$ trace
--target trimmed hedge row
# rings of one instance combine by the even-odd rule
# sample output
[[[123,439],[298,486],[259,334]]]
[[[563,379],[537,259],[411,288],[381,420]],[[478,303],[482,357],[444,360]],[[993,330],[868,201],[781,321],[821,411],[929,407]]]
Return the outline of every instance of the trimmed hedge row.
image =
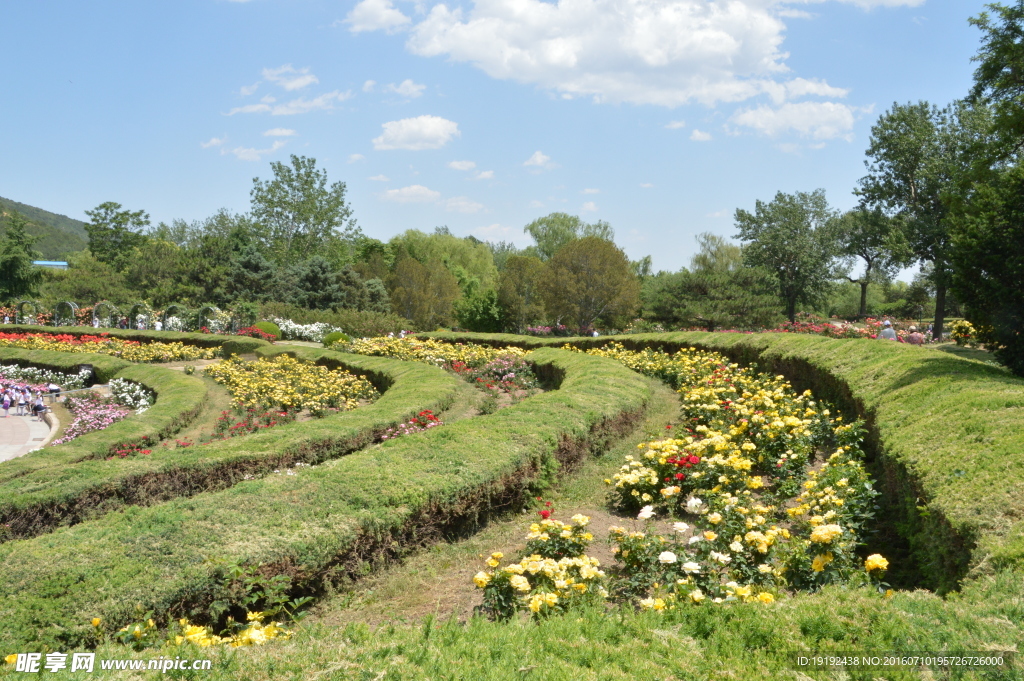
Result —
[[[797,334],[666,333],[583,338],[541,338],[500,334],[419,334],[448,342],[466,342],[534,348],[569,343],[580,348],[599,347],[614,340],[631,349],[654,348],[672,352],[689,346],[721,352],[734,361],[785,375],[800,389],[806,389],[867,421],[870,465],[884,492],[881,522],[899,532],[878,541],[903,541],[906,558],[916,564],[915,581],[943,592],[956,588],[973,568],[1024,568],[1024,396],[1024,381],[998,369],[932,349],[866,339],[835,339]],[[884,546],[887,556],[900,547]]]
[[[67,353],[43,350],[33,350],[5,347],[0,347],[0,365],[17,365],[21,367],[34,367],[64,373],[77,374],[81,365],[89,365],[93,367],[94,379],[100,383],[106,383],[120,371],[133,364],[125,360],[108,355],[88,353]]]
[[[343,368],[366,376],[384,395],[373,404],[311,421],[290,423],[244,437],[177,449],[153,448],[151,455],[106,461],[112,449],[125,442],[138,442],[145,438],[154,443],[171,436],[198,414],[206,397],[207,385],[201,378],[150,365],[132,365],[119,375],[141,383],[158,392],[158,401],[145,414],[122,421],[104,430],[85,435],[68,444],[42,450],[0,465],[0,524],[9,524],[8,538],[31,537],[63,525],[71,525],[127,505],[146,504],[231,486],[239,480],[299,462],[313,464],[346,454],[375,440],[383,431],[425,409],[440,411],[453,402],[459,381],[439,368],[384,358],[373,358],[305,348],[258,348],[266,355],[288,354],[317,362],[332,369]]]
[[[76,337],[104,334],[116,338],[143,343],[154,342],[175,342],[205,348],[223,348],[225,355],[254,353],[258,348],[266,347],[270,345],[267,341],[243,336],[165,331],[147,331],[84,327],[80,326],[60,327],[9,324],[0,327],[0,332],[9,333],[27,333],[64,334]]]
[[[116,628],[138,617],[136,607],[153,611],[160,622],[183,616],[202,621],[212,598],[224,584],[223,561],[258,565],[261,576],[289,575],[295,593],[312,593],[325,582],[363,573],[370,562],[398,555],[411,547],[476,525],[488,511],[517,505],[551,479],[561,466],[569,465],[618,434],[642,414],[653,393],[652,383],[611,360],[544,348],[530,358],[540,366],[550,365],[564,377],[558,388],[492,414],[392,440],[312,468],[298,468],[295,475],[273,475],[241,482],[226,490],[177,499],[153,507],[134,507],[36,538],[0,544],[0,650],[68,649],[88,646],[96,640],[89,619],[101,616],[105,627]],[[216,556],[219,565],[203,557]]]

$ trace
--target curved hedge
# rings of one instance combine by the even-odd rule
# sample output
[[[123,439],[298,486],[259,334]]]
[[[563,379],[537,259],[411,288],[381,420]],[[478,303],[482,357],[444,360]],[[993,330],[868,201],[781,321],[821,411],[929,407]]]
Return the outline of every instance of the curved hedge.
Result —
[[[869,460],[884,492],[882,522],[898,531],[899,537],[884,537],[881,541],[900,540],[919,571],[917,581],[943,592],[956,588],[972,568],[1024,566],[1024,394],[1024,381],[1002,370],[932,349],[866,339],[834,339],[804,334],[669,333],[580,338],[541,338],[500,334],[435,334],[419,335],[452,342],[466,342],[534,348],[569,343],[579,348],[598,347],[614,340],[631,349],[656,348],[672,352],[688,346],[717,351],[742,364],[757,364],[769,371],[785,374],[799,389],[811,388],[816,395],[865,420],[869,430]]]
[[[143,343],[154,342],[175,342],[205,348],[222,348],[226,356],[233,354],[246,354],[271,345],[267,341],[243,336],[165,331],[148,331],[85,327],[81,326],[57,327],[7,324],[0,327],[0,332],[11,333],[65,334],[76,337],[104,334],[111,337]]]
[[[68,353],[45,350],[33,350],[5,347],[0,347],[0,364],[27,367],[35,367],[63,373],[77,374],[81,365],[89,365],[93,367],[94,380],[100,383],[106,383],[120,371],[133,364],[131,362],[109,355],[89,353]]]
[[[25,538],[127,505],[145,504],[230,486],[241,479],[299,462],[313,464],[353,451],[373,441],[383,431],[425,409],[440,411],[453,402],[459,380],[438,368],[420,364],[300,348],[276,349],[260,348],[264,355],[288,354],[308,359],[333,369],[341,368],[365,375],[384,395],[373,404],[310,421],[290,423],[247,436],[178,449],[153,448],[151,455],[106,461],[111,451],[127,442],[157,442],[177,432],[197,415],[206,398],[207,386],[201,378],[152,365],[131,365],[118,375],[139,382],[158,393],[157,401],[145,414],[118,422],[104,430],[90,433],[64,445],[44,449],[0,465],[0,524],[9,524],[8,538]]]
[[[242,482],[226,490],[177,499],[153,507],[134,507],[45,535],[0,546],[0,650],[66,649],[87,646],[96,641],[89,619],[101,616],[105,627],[117,628],[137,617],[137,606],[153,611],[160,622],[183,616],[201,620],[223,579],[218,567],[204,556],[259,566],[261,575],[288,574],[297,592],[313,592],[323,581],[361,573],[369,561],[401,554],[407,548],[477,524],[489,510],[516,505],[555,475],[560,466],[570,465],[594,447],[601,447],[642,414],[653,392],[651,382],[608,359],[549,349],[538,351],[530,360],[563,378],[560,389],[541,394],[487,416],[460,421],[414,435],[395,439],[290,475],[273,475]],[[365,358],[383,364],[392,360]]]

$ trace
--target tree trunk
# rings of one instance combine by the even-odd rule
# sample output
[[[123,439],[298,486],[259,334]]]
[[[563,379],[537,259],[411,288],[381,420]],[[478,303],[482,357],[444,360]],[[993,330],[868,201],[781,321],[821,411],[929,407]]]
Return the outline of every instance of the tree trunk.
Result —
[[[795,323],[796,303],[796,299],[792,299],[787,301],[787,317],[791,323]]]
[[[862,319],[866,317],[866,301],[868,285],[868,281],[866,277],[860,282],[861,289],[860,306],[858,317]]]
[[[933,328],[933,338],[937,341],[941,341],[943,329],[945,301],[946,293],[946,286],[944,282],[936,283],[936,301],[935,318]]]

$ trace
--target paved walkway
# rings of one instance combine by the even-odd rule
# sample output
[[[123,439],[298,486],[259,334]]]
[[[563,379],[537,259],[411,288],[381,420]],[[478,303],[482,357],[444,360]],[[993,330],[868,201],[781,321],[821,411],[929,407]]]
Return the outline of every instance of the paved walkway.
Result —
[[[31,416],[16,416],[17,408],[11,408],[9,417],[4,418],[0,409],[0,462],[15,458],[38,448],[49,435],[50,431],[49,426]]]

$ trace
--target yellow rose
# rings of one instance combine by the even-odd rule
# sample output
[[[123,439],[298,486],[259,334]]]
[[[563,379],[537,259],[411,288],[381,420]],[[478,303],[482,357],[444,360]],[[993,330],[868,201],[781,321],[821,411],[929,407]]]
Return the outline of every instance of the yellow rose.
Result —
[[[881,554],[871,554],[865,561],[865,567],[868,572],[871,572],[875,570],[886,570],[888,566],[888,562]]]

